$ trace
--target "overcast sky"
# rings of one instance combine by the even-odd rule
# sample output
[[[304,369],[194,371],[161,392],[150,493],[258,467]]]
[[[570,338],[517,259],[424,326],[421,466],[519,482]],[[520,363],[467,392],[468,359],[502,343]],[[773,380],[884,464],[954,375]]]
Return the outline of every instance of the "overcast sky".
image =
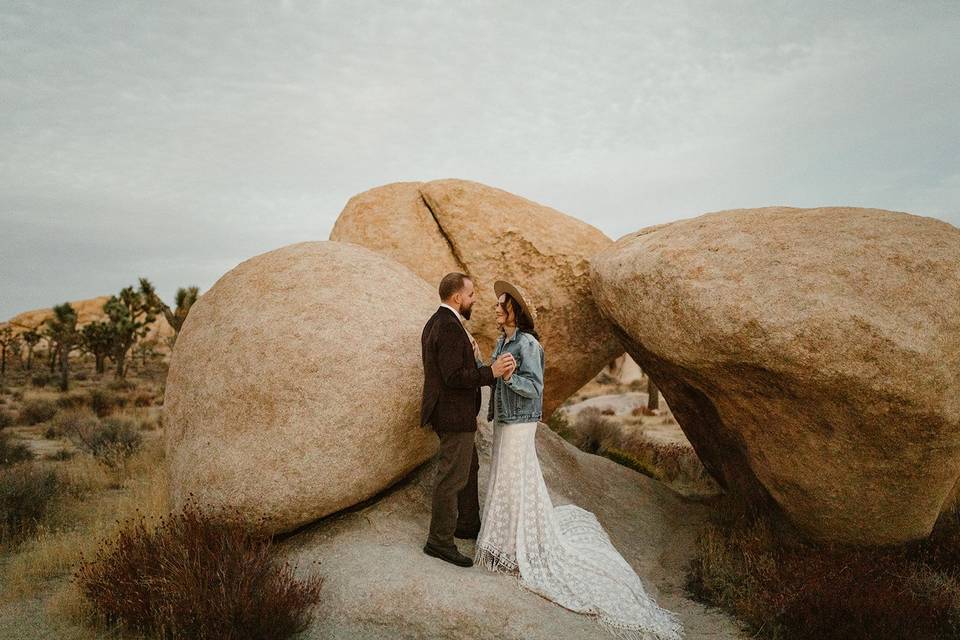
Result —
[[[732,207],[849,205],[878,207],[937,217],[960,227],[960,1],[867,2],[586,2],[359,2],[134,2],[34,2],[0,4],[0,320],[27,309],[114,292],[146,275],[169,302],[178,286],[195,284],[206,290],[223,273],[250,256],[294,242],[325,239],[348,197],[387,182],[455,177],[476,180],[514,192],[583,219],[615,238],[647,225]]]

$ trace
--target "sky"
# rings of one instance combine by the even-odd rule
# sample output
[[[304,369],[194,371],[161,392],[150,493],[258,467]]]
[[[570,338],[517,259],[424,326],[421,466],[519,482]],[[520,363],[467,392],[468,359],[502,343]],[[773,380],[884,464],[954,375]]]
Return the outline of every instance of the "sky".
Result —
[[[349,1],[47,2],[0,3],[0,320],[33,308],[109,294],[146,276],[169,303],[180,286],[210,287],[222,274],[249,257],[295,242],[327,239],[336,217],[353,194],[394,181],[463,178],[505,189],[582,219],[615,238],[649,225],[728,208],[770,206],[868,206],[936,217],[960,227],[960,1],[777,1],[573,2]]]

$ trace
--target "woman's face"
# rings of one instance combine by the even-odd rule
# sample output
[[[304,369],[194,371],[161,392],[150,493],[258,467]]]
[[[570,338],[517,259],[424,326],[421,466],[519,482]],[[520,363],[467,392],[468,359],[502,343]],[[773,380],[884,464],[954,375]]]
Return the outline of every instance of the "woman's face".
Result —
[[[504,326],[515,326],[515,318],[512,306],[507,304],[506,299],[507,298],[506,294],[501,294],[496,305],[495,311],[496,315],[496,320],[498,328],[502,328]]]

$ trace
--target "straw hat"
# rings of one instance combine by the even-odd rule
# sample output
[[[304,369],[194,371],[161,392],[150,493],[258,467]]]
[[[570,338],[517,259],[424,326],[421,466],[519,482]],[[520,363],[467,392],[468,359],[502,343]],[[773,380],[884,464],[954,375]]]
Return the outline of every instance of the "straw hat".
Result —
[[[536,321],[536,311],[532,303],[532,300],[523,289],[509,282],[499,280],[494,283],[494,288],[497,299],[505,292],[511,297],[518,302],[522,309],[535,323]]]

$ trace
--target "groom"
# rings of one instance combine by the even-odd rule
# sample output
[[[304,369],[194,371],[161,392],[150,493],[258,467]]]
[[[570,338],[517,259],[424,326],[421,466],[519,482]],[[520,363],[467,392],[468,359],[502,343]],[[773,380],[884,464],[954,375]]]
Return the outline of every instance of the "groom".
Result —
[[[436,478],[433,491],[431,523],[424,553],[463,567],[472,567],[472,559],[461,554],[455,544],[454,537],[466,539],[477,537],[480,527],[480,516],[477,481],[478,459],[474,441],[477,426],[476,419],[481,406],[481,386],[494,385],[495,379],[511,371],[515,364],[509,354],[484,367],[476,341],[463,324],[470,316],[476,297],[472,280],[463,273],[449,273],[442,279],[439,286],[440,306],[424,327],[421,338],[424,379],[421,410],[421,426],[431,424],[440,440]]]

